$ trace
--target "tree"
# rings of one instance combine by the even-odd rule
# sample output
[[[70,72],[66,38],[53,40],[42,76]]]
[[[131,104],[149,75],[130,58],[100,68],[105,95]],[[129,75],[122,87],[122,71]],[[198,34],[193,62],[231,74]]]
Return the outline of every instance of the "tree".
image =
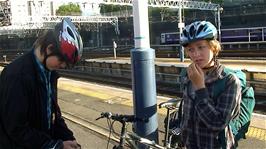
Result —
[[[80,16],[81,14],[81,10],[79,5],[77,4],[70,3],[66,5],[61,5],[56,11],[56,15],[61,16]]]
[[[132,10],[132,6],[128,6],[124,5],[123,6],[117,5],[103,4],[101,4],[100,7],[100,13],[107,13],[120,11],[127,10]]]

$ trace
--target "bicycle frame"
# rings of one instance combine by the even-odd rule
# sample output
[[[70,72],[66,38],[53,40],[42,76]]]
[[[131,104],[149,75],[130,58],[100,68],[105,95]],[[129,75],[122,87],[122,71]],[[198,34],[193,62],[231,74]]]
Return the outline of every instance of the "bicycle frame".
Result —
[[[159,104],[159,108],[165,108],[167,109],[166,118],[166,124],[167,126],[165,128],[164,143],[164,146],[168,147],[166,148],[171,148],[170,145],[171,147],[171,142],[172,136],[169,136],[169,132],[170,118],[170,111],[178,109],[176,108],[179,107],[180,104],[177,99],[173,98],[174,99],[171,99],[165,102],[163,102]]]
[[[146,138],[141,137],[134,133],[130,133],[129,131],[128,136],[130,136],[130,138],[135,138],[132,140],[137,140],[138,143],[139,141],[139,143],[149,147],[151,147],[155,149],[166,149],[166,147],[164,147],[156,143],[154,142],[156,141],[152,141]]]
[[[172,99],[159,105],[159,108],[166,108],[167,110],[167,117],[166,115],[167,121],[167,126],[165,134],[164,146],[162,146],[158,144],[154,141],[140,136],[133,132],[131,132],[127,131],[127,125],[125,124],[138,121],[147,122],[147,121],[143,119],[137,118],[133,115],[119,115],[117,114],[113,115],[113,114],[109,112],[105,112],[100,115],[102,116],[96,119],[97,120],[102,118],[106,118],[110,120],[110,119],[114,121],[119,121],[122,125],[121,132],[119,138],[119,142],[118,146],[114,146],[113,149],[123,149],[127,147],[131,148],[132,149],[139,149],[144,147],[142,146],[150,147],[154,149],[171,149],[171,144],[172,138],[175,134],[170,133],[170,137],[169,134],[169,111],[172,109],[176,108],[177,100]],[[111,130],[113,126],[111,124],[110,128]]]
[[[126,122],[122,122],[122,127],[120,136],[120,140],[119,145],[114,147],[113,149],[123,149],[125,145],[126,141],[127,142],[130,148],[133,149],[140,149],[139,146],[141,144],[142,144],[149,147],[153,147],[155,149],[166,149],[165,147],[161,146],[160,145],[155,143],[155,141],[152,141],[146,138],[141,137],[137,135],[137,134],[133,132],[129,132],[127,131]]]

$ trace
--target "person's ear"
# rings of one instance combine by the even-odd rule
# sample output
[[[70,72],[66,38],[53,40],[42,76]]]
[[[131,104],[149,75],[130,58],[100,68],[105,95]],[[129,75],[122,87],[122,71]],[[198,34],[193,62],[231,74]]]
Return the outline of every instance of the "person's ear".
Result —
[[[48,55],[51,53],[52,53],[54,47],[53,44],[49,44],[46,48],[47,49],[45,49]]]

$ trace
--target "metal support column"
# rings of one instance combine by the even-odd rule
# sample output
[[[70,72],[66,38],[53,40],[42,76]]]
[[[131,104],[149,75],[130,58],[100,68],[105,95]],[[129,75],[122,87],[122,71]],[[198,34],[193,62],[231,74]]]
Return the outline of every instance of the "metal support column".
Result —
[[[182,0],[181,5],[179,7],[179,13],[178,11],[179,15],[179,21],[178,25],[179,31],[179,39],[181,39],[181,34],[184,27],[184,24],[182,18],[182,14],[183,0]],[[180,43],[179,50],[180,62],[184,62],[184,50],[183,45],[182,47]]]
[[[220,14],[223,9],[222,7],[218,7],[217,9],[217,13],[218,17],[217,15],[218,19],[218,39],[220,43],[221,41],[221,27]]]
[[[136,122],[134,125],[134,132],[143,137],[153,140],[158,143],[158,128],[157,111],[156,90],[155,71],[155,67],[154,63],[155,53],[154,49],[150,48],[149,30],[148,17],[148,4],[147,0],[133,0],[133,14],[134,30],[134,34],[135,48],[131,50],[131,56],[132,78],[132,85],[134,102],[133,103],[135,116],[141,118],[146,118],[149,120],[147,123],[141,122]]]
[[[97,25],[97,46],[99,49],[100,45],[100,34],[99,29],[100,31],[99,27],[99,23],[95,24]]]

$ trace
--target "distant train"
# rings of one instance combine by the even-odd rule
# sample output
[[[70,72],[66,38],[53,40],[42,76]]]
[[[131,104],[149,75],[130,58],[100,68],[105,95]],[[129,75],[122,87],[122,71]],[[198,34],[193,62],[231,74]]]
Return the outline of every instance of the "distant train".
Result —
[[[266,42],[266,27],[254,27],[252,28],[237,28],[225,29],[221,29],[221,42],[224,43],[237,43],[246,42],[253,43]],[[169,33],[161,33],[161,44],[179,44],[179,40],[180,38],[179,32],[171,32]]]

